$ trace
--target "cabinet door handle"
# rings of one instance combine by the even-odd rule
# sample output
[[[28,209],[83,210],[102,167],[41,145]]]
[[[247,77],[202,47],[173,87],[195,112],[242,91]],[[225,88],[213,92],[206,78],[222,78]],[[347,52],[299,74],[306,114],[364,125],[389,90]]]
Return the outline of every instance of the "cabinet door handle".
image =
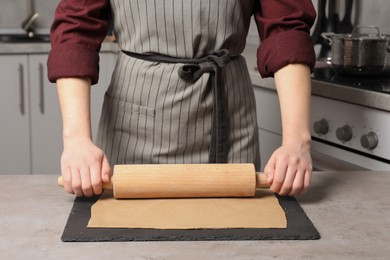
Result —
[[[41,114],[44,114],[45,110],[44,112],[45,105],[44,107],[44,70],[42,62],[41,64],[40,62],[38,66],[39,76],[39,105]]]
[[[24,90],[24,69],[22,64],[19,64],[18,70],[19,74],[19,104],[20,112],[23,116],[25,112],[25,106],[24,95],[25,97]]]

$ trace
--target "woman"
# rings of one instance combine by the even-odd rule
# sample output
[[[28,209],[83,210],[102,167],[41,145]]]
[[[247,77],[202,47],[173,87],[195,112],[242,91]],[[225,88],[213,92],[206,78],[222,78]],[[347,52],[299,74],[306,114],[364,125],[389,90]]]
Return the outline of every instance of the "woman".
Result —
[[[315,17],[315,12],[310,0],[297,1],[291,0],[276,1],[264,0],[102,0],[62,0],[58,6],[51,33],[52,49],[48,61],[49,79],[57,84],[63,119],[64,150],[61,160],[61,170],[66,190],[79,196],[89,196],[102,193],[102,182],[108,182],[111,174],[110,166],[119,163],[201,163],[251,162],[259,169],[260,159],[254,95],[245,61],[240,54],[243,50],[251,17],[254,15],[262,42],[258,50],[258,68],[263,77],[274,76],[281,107],[283,131],[283,144],[274,153],[266,165],[265,170],[273,191],[282,195],[295,195],[304,193],[309,185],[312,172],[310,152],[309,113],[310,101],[310,69],[314,64],[315,58],[309,31]],[[114,29],[121,52],[103,105],[96,146],[92,141],[90,123],[90,86],[98,81],[98,52],[108,30],[110,18],[114,20]]]

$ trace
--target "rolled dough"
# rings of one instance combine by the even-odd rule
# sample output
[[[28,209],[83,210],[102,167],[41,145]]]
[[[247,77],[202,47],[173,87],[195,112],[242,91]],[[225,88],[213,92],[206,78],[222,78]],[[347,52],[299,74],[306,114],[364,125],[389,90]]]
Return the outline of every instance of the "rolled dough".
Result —
[[[287,223],[286,216],[277,199],[272,193],[267,190],[257,190],[254,198],[191,198],[169,199],[130,199],[120,200],[113,198],[112,191],[106,190],[95,204],[91,207],[91,217],[88,224],[88,228],[141,228],[164,229],[214,229],[237,228],[287,228]]]

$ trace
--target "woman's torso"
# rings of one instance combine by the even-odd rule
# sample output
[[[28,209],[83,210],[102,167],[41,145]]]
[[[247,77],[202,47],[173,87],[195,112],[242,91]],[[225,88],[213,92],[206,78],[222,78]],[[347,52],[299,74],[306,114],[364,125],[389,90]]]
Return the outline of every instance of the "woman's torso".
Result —
[[[114,19],[114,31],[117,37],[120,48],[127,51],[138,53],[158,53],[174,57],[189,58],[198,58],[222,49],[228,49],[232,55],[238,55],[243,51],[249,26],[255,3],[254,0],[139,0],[110,0]]]
[[[252,162],[259,168],[258,138],[254,95],[249,75],[244,58],[238,55],[244,50],[248,28],[255,4],[254,0],[111,0],[116,35],[120,49],[139,54],[153,53],[182,58],[200,58],[226,48],[234,58],[218,72],[218,88],[225,93],[227,136],[227,162]],[[106,96],[99,128],[98,145],[106,152],[111,164],[136,163],[208,163],[211,144],[211,134],[213,127],[213,95],[211,89],[211,73],[204,73],[197,81],[182,80],[177,73],[182,64],[152,62],[128,56],[121,52]]]

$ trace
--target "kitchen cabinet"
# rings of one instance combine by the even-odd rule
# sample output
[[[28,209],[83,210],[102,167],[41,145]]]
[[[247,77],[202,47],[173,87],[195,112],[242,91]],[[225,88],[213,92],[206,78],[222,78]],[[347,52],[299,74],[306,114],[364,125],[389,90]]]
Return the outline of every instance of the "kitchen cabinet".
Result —
[[[254,90],[256,101],[257,118],[259,130],[260,155],[261,157],[261,171],[263,171],[265,166],[272,154],[277,148],[281,146],[282,142],[282,133],[281,116],[278,97],[276,91],[258,86],[254,86]]]
[[[61,114],[55,84],[50,83],[47,79],[46,63],[47,59],[47,55],[37,55],[28,55],[29,66],[28,67],[28,81],[27,85],[29,89],[30,101],[30,137],[31,165],[30,172],[34,174],[39,174],[60,173],[60,159],[62,147],[62,133]]]
[[[50,83],[47,78],[47,53],[42,54],[26,54],[0,55],[0,73],[2,81],[3,94],[0,99],[2,126],[0,130],[1,141],[0,152],[0,169],[2,174],[60,174],[60,159],[62,151],[62,119],[55,84]],[[91,112],[93,134],[95,137],[104,93],[109,83],[111,75],[115,65],[116,57],[115,53],[108,52],[100,54],[100,79],[98,84],[92,87]]]
[[[29,105],[28,90],[26,85],[27,75],[27,68],[28,60],[26,55],[5,55],[0,57],[0,76],[1,80],[0,111],[1,126],[0,129],[0,166],[2,174],[13,174],[17,173],[22,174],[29,173],[31,161],[30,157],[29,116]]]

